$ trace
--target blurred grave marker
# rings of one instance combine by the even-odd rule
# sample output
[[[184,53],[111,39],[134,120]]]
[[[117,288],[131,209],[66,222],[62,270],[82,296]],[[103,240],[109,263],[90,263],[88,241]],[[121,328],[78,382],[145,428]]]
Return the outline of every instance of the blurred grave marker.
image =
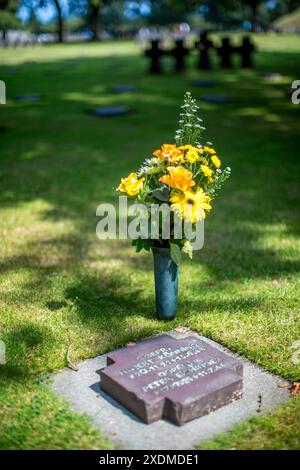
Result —
[[[28,102],[37,101],[41,100],[42,96],[42,95],[35,93],[31,93],[33,94],[24,94],[16,95],[15,98],[16,101],[24,102]]]
[[[223,38],[222,39],[222,45],[217,48],[216,49],[221,61],[221,67],[224,68],[231,68],[232,66],[232,55],[235,50],[235,48],[231,45],[229,37],[225,37]]]
[[[161,57],[165,55],[165,51],[160,48],[159,45],[159,40],[156,39],[151,41],[151,48],[145,51],[146,58],[147,57],[149,57],[151,61],[150,64],[149,72],[154,74],[158,74],[161,73]]]
[[[176,42],[175,48],[174,48],[170,51],[170,55],[174,57],[175,61],[175,70],[178,72],[184,71],[186,69],[185,58],[190,53],[189,49],[185,47],[182,39],[177,39]]]
[[[253,60],[252,55],[255,50],[255,47],[251,40],[249,36],[245,36],[242,41],[242,45],[236,48],[237,52],[239,52],[241,56],[241,67],[244,68],[251,68],[253,65]]]
[[[104,107],[97,107],[95,110],[95,115],[98,117],[110,117],[121,116],[129,114],[130,110],[130,108],[126,106],[106,106]]]
[[[112,86],[111,91],[114,93],[118,94],[135,92],[137,91],[137,87],[133,85],[114,85],[116,86]]]
[[[214,47],[212,42],[208,37],[207,32],[201,32],[200,35],[199,40],[195,43],[195,47],[199,52],[199,56],[197,66],[198,69],[202,69],[207,70],[211,68],[211,63],[209,53],[210,49]]]
[[[198,87],[210,87],[215,85],[215,81],[212,79],[196,79],[192,80],[192,85]]]
[[[207,103],[214,104],[224,104],[229,102],[230,101],[230,97],[226,95],[206,95],[202,96],[201,100]]]

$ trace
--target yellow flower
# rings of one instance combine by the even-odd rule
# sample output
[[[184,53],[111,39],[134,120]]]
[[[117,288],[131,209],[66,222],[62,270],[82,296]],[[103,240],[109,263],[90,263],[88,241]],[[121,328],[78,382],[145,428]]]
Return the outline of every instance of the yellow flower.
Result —
[[[189,191],[181,192],[177,191],[171,196],[170,200],[172,204],[171,207],[178,216],[188,222],[195,223],[206,218],[206,212],[210,211],[211,207],[210,203],[211,199],[200,187],[195,193]]]
[[[204,151],[205,151],[210,154],[215,154],[216,152],[212,147],[206,146],[204,147]]]
[[[163,160],[165,160],[171,162],[179,162],[183,159],[184,155],[184,153],[182,149],[178,147],[177,148],[175,144],[163,144],[161,148],[153,152],[153,155]]]
[[[160,179],[161,182],[169,186],[183,191],[187,191],[191,189],[191,187],[195,185],[195,182],[192,180],[193,174],[182,166],[176,167],[167,167],[169,174],[162,176]]]
[[[127,193],[129,196],[133,196],[137,195],[140,191],[143,185],[143,180],[144,182],[145,178],[138,179],[137,174],[135,173],[131,173],[128,177],[124,178],[122,178],[119,186],[116,190]]]
[[[195,163],[195,162],[200,160],[200,158],[196,150],[192,149],[194,150],[189,150],[186,154],[186,160],[190,163]]]
[[[177,147],[181,150],[190,150],[195,148],[191,145],[189,144],[188,144],[183,146]]]
[[[220,168],[221,164],[221,162],[219,158],[218,159],[217,155],[213,155],[211,158],[211,160],[216,168]]]
[[[200,166],[201,170],[206,177],[207,175],[208,179],[209,177],[210,179],[213,174],[213,171],[206,165],[204,164]]]

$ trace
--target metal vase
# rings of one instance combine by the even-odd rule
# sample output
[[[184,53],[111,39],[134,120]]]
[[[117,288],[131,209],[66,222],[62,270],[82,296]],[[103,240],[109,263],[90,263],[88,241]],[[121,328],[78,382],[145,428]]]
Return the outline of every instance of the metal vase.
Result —
[[[165,320],[172,320],[176,314],[178,294],[178,267],[174,262],[171,257],[169,248],[160,248],[152,247],[154,262],[155,291],[156,297],[156,307],[159,318]]]

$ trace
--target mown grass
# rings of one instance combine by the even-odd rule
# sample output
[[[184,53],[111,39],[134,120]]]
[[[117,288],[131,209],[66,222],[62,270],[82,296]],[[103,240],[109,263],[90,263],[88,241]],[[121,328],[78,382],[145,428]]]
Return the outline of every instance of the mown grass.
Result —
[[[262,36],[255,38],[261,50],[256,56],[256,69],[249,71],[236,70],[224,72],[216,69],[201,75],[217,79],[213,89],[193,89],[189,80],[198,76],[191,59],[188,73],[174,76],[167,62],[167,72],[159,77],[147,76],[138,45],[130,43],[52,46],[1,51],[0,78],[6,82],[8,102],[0,110],[1,150],[0,172],[1,190],[0,338],[7,345],[7,366],[0,366],[0,400],[4,405],[0,410],[5,432],[0,435],[0,447],[33,448],[106,447],[108,442],[89,431],[85,420],[64,411],[59,434],[56,430],[62,404],[36,381],[36,376],[66,366],[66,352],[70,346],[72,361],[94,356],[143,337],[181,325],[192,328],[222,343],[271,371],[291,380],[299,380],[299,367],[291,361],[292,343],[299,338],[299,263],[299,161],[298,157],[299,107],[292,104],[284,90],[300,73],[300,38],[292,35]],[[150,255],[136,255],[127,241],[99,241],[95,234],[97,205],[102,202],[118,202],[114,190],[120,177],[138,168],[142,160],[163,142],[172,141],[183,93],[188,88],[199,98],[204,94],[218,93],[230,95],[233,101],[222,106],[201,103],[201,113],[207,128],[207,140],[212,140],[224,162],[232,167],[232,177],[206,222],[204,248],[191,263],[187,261],[180,267],[180,298],[177,318],[169,324],[158,321],[155,313],[152,262]],[[128,104],[132,109],[130,116],[103,120],[93,117],[92,110],[101,104]],[[268,446],[280,447],[280,439],[275,441],[262,420],[247,425],[249,445],[255,448],[258,433],[264,436]],[[137,84],[138,93],[114,96],[110,91],[111,84]],[[285,409],[298,442],[297,418],[300,410],[298,402]],[[15,102],[14,94],[41,93],[44,99],[33,103]],[[284,77],[278,81],[267,80],[257,72],[280,72]],[[42,415],[48,418],[47,434],[41,438]],[[275,413],[266,419],[277,430],[279,421]],[[242,447],[245,437],[242,430],[231,438],[235,446],[239,436]],[[31,410],[31,396],[36,396],[38,407]],[[283,426],[281,443],[287,447]]]
[[[252,419],[236,427],[234,431],[219,436],[213,441],[203,443],[199,449],[212,450],[222,450],[226,449],[235,450],[299,450],[299,435],[295,430],[295,420],[299,414],[299,407],[300,397],[297,397],[286,404],[279,407],[276,411],[269,415],[259,416]]]

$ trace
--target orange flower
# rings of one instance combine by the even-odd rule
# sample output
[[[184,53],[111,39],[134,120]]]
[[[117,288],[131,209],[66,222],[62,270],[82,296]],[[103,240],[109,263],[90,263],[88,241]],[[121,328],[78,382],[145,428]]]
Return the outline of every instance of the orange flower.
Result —
[[[161,148],[155,151],[154,151],[153,155],[164,160],[172,162],[177,162],[181,161],[184,156],[184,152],[179,148],[177,148],[175,144],[163,144]]]
[[[189,191],[196,183],[192,180],[193,174],[182,166],[177,167],[168,167],[169,175],[165,175],[160,178],[161,182],[171,187],[178,189],[182,191]]]

